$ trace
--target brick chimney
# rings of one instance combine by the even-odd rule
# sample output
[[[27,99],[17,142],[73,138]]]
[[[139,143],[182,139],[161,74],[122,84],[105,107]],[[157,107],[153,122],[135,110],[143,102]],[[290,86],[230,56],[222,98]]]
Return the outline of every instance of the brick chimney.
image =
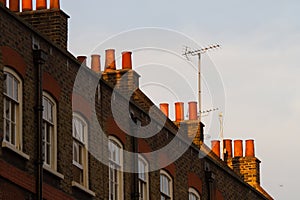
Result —
[[[204,124],[203,124],[198,120],[197,113],[197,102],[192,101],[194,102],[189,102],[189,119],[187,120],[184,119],[184,109],[183,111],[184,103],[180,102],[175,103],[175,110],[176,116],[175,121],[174,123],[184,131],[187,132],[188,137],[192,138],[193,136],[193,142],[196,146],[200,148],[203,142],[203,136]]]
[[[19,10],[20,4],[20,0],[10,0],[10,8],[13,12],[17,12],[18,15],[30,24],[35,28],[41,33],[47,37],[55,43],[60,46],[64,49],[67,49],[68,33],[68,20],[69,16],[60,9],[60,0],[36,0],[36,9],[32,8],[33,0],[22,0],[22,11]],[[47,1],[50,1],[50,8],[47,8]]]
[[[122,52],[122,65],[121,69],[117,69],[116,63],[115,60],[115,50],[113,49],[108,49],[104,52],[106,53],[105,58],[105,69],[101,76],[103,80],[113,87],[114,87],[119,90],[119,92],[123,93],[124,91],[127,95],[128,91],[134,92],[132,91],[138,88],[139,88],[139,79],[140,75],[132,69],[132,65],[131,58],[132,53],[127,51],[126,52]],[[122,84],[119,83],[122,81]],[[124,77],[125,74],[125,79]]]
[[[232,167],[235,172],[239,175],[240,175],[243,180],[251,185],[251,186],[256,187],[260,185],[260,165],[261,161],[257,158],[255,157],[254,140],[246,140],[246,142],[245,157],[243,154],[243,141],[241,140],[235,140],[234,143],[235,154],[233,158],[232,159]]]

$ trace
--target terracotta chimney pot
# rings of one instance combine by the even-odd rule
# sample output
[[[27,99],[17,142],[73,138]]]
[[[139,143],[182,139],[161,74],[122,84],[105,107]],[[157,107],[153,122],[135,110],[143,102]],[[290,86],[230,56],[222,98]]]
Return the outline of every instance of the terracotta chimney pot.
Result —
[[[220,141],[218,140],[212,140],[211,143],[211,147],[213,152],[220,158]]]
[[[160,105],[160,109],[168,118],[169,116],[169,104],[167,103],[161,103]]]
[[[85,56],[78,56],[77,59],[82,65],[86,66],[86,61],[87,57]]]
[[[247,154],[244,156],[249,157],[255,157],[254,142],[254,140],[246,140],[246,152],[245,154]]]
[[[20,12],[20,6],[19,8],[20,4],[20,1],[18,0],[10,0],[9,3],[9,7],[11,11],[16,12]]]
[[[36,3],[36,9],[39,10],[43,9],[47,9],[47,1],[45,0],[37,0]]]
[[[22,11],[32,11],[32,0],[22,0]]]
[[[232,140],[230,139],[225,139],[223,142],[224,149],[226,149],[227,156],[228,158],[232,158]]]
[[[131,52],[125,51],[127,52],[122,52],[122,69],[132,69],[132,57],[131,59],[132,52]]]
[[[189,102],[189,120],[196,120],[198,119],[197,110],[197,102]]]
[[[100,59],[100,55],[99,55],[93,54],[95,55],[91,55],[91,68],[94,72],[99,73],[101,72],[101,66]]]
[[[115,57],[115,50],[113,49],[108,49],[104,51],[107,53],[106,54],[105,67],[105,71],[108,70],[116,70]]]
[[[50,0],[50,9],[60,9],[60,0]]]
[[[176,102],[175,105],[175,109],[176,117],[175,121],[178,122],[183,121],[184,119],[184,103],[182,102]]]
[[[243,141],[241,140],[235,140],[234,143],[234,157],[243,157]]]

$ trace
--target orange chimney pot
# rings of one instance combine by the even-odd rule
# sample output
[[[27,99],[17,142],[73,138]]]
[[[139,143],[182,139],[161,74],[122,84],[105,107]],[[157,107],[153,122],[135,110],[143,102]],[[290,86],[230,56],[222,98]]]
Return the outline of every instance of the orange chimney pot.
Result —
[[[196,120],[198,119],[197,110],[197,102],[189,102],[189,120]]]
[[[106,54],[105,65],[105,71],[108,70],[116,70],[115,57],[115,50],[113,49],[109,49],[105,50]]]
[[[129,51],[125,52],[122,52],[122,69],[132,69],[132,60],[131,58],[132,52],[128,52]]]
[[[94,72],[99,73],[101,72],[101,66],[100,59],[100,55],[99,55],[93,54],[95,55],[91,55],[91,68]]]
[[[86,61],[87,57],[85,56],[78,56],[77,59],[82,65],[86,65]]]
[[[32,0],[22,0],[22,11],[32,11]]]
[[[39,10],[43,9],[47,9],[47,1],[45,0],[37,0],[36,3],[36,9]]]
[[[254,140],[246,140],[246,152],[245,154],[247,154],[244,156],[249,157],[255,157],[254,142]]]
[[[243,157],[243,141],[241,140],[235,140],[234,143],[234,157]]]
[[[175,121],[178,122],[183,121],[184,119],[184,103],[182,102],[176,102],[175,105],[175,109],[176,117]]]
[[[212,140],[211,143],[211,147],[213,152],[220,158],[220,141],[218,140]]]
[[[168,118],[169,116],[169,104],[167,103],[161,103],[160,105],[160,109]]]
[[[224,147],[224,149],[226,149],[227,156],[228,158],[232,158],[232,140],[228,139],[226,139],[223,141]]]
[[[50,9],[60,9],[60,0],[50,0]]]
[[[9,3],[9,7],[11,11],[16,12],[20,12],[20,1],[18,0],[10,0]]]

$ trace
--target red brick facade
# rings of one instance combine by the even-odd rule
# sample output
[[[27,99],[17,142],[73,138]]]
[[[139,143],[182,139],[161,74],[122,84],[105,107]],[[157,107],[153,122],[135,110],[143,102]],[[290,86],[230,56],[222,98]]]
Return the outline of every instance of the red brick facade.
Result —
[[[129,107],[127,101],[121,93],[132,90],[139,86],[139,75],[128,67],[124,69],[110,70],[102,73],[102,77],[97,87],[98,91],[91,91],[95,95],[96,103],[93,96],[84,97],[83,93],[93,90],[88,81],[100,79],[98,74],[85,67],[83,71],[87,80],[78,93],[72,94],[76,76],[81,64],[67,50],[67,15],[59,10],[41,10],[15,14],[0,3],[0,77],[3,77],[3,67],[9,67],[16,71],[22,79],[23,93],[23,117],[22,138],[23,148],[21,153],[4,146],[0,147],[0,199],[36,199],[37,145],[36,119],[37,113],[36,104],[37,70],[34,64],[33,52],[34,44],[38,42],[38,47],[48,54],[47,62],[43,64],[43,89],[53,96],[57,105],[57,168],[56,172],[43,169],[43,198],[51,200],[72,199],[90,199],[105,200],[109,199],[109,168],[99,160],[96,154],[88,152],[88,188],[84,189],[74,185],[73,160],[72,112],[75,111],[81,114],[90,127],[89,133],[96,133],[100,132],[91,124],[99,123],[106,135],[112,135],[119,140],[125,150],[132,151],[133,143],[132,137],[119,128],[115,122],[112,114],[111,103],[112,97],[113,87],[117,84],[124,73],[129,72],[129,78],[126,84],[119,86],[120,105]],[[220,200],[253,199],[272,199],[266,194],[248,184],[237,174],[213,153],[201,141],[200,122],[185,122],[187,135],[197,134],[197,143],[190,146],[186,152],[177,160],[164,168],[169,173],[173,180],[173,200],[180,200],[188,199],[188,190],[190,186],[198,191],[202,199]],[[175,136],[178,130],[178,126],[168,118],[166,123],[160,132],[155,136],[137,140],[137,152],[149,152],[154,151],[168,144]],[[149,98],[138,89],[132,95],[129,105],[132,112],[125,115],[134,114],[143,125],[149,123],[148,111],[153,104]],[[149,195],[151,200],[160,199],[160,169],[149,173]],[[123,173],[123,192],[124,200],[132,200],[132,184],[136,174]],[[97,140],[97,134],[89,134],[89,146],[95,148],[100,155],[108,155],[106,140]],[[0,119],[0,140],[3,141],[4,122]],[[0,102],[3,102],[3,83],[0,82]],[[161,111],[157,107],[155,110],[156,120],[160,120]],[[45,24],[34,25],[49,20],[50,26],[45,29]],[[128,126],[130,118],[123,120],[124,126]],[[0,113],[4,113],[3,103],[0,103]],[[199,158],[199,154],[208,154],[203,158]],[[32,26],[24,22],[29,21]],[[72,99],[75,104],[72,108]],[[95,103],[95,113],[93,107]],[[92,116],[97,116],[96,120]]]

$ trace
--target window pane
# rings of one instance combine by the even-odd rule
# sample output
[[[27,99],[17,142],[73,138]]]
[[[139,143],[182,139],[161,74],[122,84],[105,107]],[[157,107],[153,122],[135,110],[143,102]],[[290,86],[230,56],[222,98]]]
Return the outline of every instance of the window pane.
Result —
[[[13,89],[13,80],[10,74],[8,77],[8,83],[7,87],[8,85],[7,91],[8,89],[8,93],[7,93],[9,97],[11,97],[12,99],[13,95],[12,97]]]
[[[19,85],[18,79],[17,81],[14,77],[14,82],[13,91],[14,95],[13,93],[13,99],[17,101],[18,101],[18,83]]]

